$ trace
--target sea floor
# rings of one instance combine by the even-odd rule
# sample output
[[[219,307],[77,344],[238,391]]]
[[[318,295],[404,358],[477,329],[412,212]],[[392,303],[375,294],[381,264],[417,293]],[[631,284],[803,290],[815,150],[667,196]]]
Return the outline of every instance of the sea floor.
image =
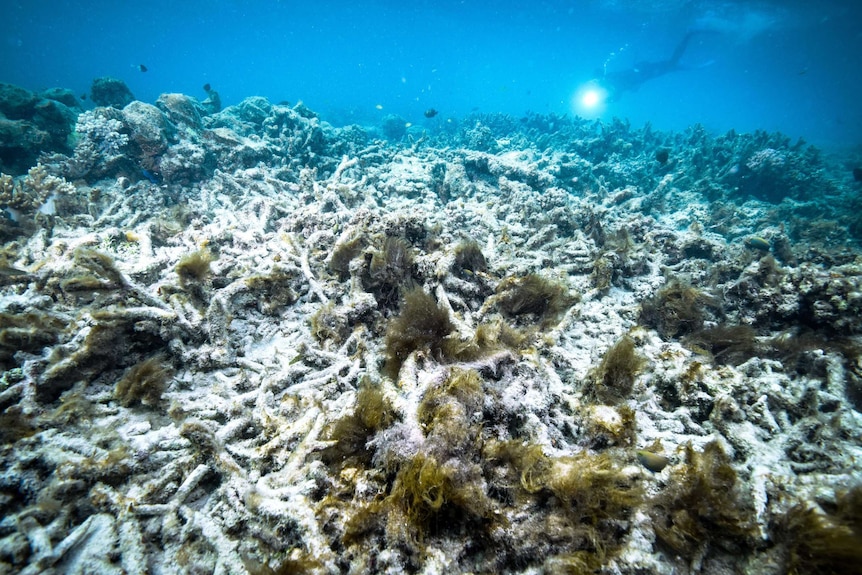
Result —
[[[850,169],[859,158],[834,158],[774,133],[709,135],[699,126],[678,134],[558,117],[484,115],[407,127],[394,117],[379,127],[332,127],[305,106],[274,105],[259,97],[213,114],[187,95],[171,94],[156,103],[88,111],[78,116],[74,153],[44,154],[29,174],[0,180],[9,215],[0,228],[0,437],[0,573],[665,573],[851,573],[862,556],[862,256],[862,195]]]

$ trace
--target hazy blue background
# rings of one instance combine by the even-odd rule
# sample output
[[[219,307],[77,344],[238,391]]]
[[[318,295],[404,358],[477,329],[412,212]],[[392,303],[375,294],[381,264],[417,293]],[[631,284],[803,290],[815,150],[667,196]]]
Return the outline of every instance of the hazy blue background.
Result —
[[[656,0],[612,0],[524,2],[432,1],[286,1],[152,0],[147,2],[30,0],[18,2],[0,0],[0,80],[36,90],[56,86],[87,92],[93,77],[108,75],[124,79],[138,99],[151,102],[164,92],[182,92],[204,99],[202,85],[208,82],[219,91],[226,106],[254,94],[275,100],[302,101],[334,123],[371,122],[390,112],[421,124],[425,108],[436,107],[443,117],[460,117],[474,110],[522,115],[525,111],[573,113],[572,97],[597,69],[620,70],[640,60],[666,59],[689,28],[703,28],[722,32],[698,37],[683,59],[693,67],[712,61],[712,65],[659,78],[609,104],[602,117],[628,117],[636,127],[648,121],[660,129],[682,129],[697,121],[716,131],[778,130],[823,146],[862,144],[862,0],[837,0],[765,2]],[[145,63],[148,73],[132,68]]]

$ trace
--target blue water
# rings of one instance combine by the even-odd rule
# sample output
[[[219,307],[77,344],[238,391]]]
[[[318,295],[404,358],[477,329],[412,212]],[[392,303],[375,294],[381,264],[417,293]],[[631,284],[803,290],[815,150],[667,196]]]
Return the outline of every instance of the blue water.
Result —
[[[35,90],[57,86],[86,93],[94,76],[123,78],[138,99],[152,103],[162,92],[182,92],[204,99],[203,84],[210,83],[227,106],[251,95],[263,95],[274,101],[304,102],[334,124],[374,122],[391,113],[420,124],[428,107],[440,110],[435,122],[475,111],[512,113],[574,113],[607,119],[615,116],[629,119],[635,127],[650,122],[655,128],[679,130],[698,122],[715,131],[777,130],[825,147],[862,144],[862,2],[843,0],[775,2],[642,1],[616,0],[525,2],[418,1],[326,2],[265,0],[256,2],[153,0],[148,2],[31,0],[19,2],[3,0],[0,15],[0,80]],[[600,70],[607,74],[633,69],[642,61],[666,61],[688,31],[698,29],[679,62],[682,69],[647,81],[639,88],[585,110],[580,103],[582,87]]]

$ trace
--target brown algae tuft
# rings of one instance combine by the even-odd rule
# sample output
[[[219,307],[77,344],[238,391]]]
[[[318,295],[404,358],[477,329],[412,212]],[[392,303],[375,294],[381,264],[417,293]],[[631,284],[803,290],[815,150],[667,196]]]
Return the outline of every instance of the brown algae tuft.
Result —
[[[370,292],[374,293],[379,302],[385,305],[394,305],[401,289],[413,287],[413,278],[414,252],[409,242],[403,237],[390,237],[385,238],[381,247],[373,252],[367,268],[367,277],[365,282]]]
[[[180,279],[180,284],[184,287],[195,284],[199,284],[208,278],[211,273],[211,264],[214,259],[212,254],[208,249],[204,248],[186,255],[181,258],[177,264],[175,269]]]
[[[630,398],[637,374],[642,371],[646,364],[646,359],[635,351],[635,341],[627,334],[614,344],[605,354],[600,365],[589,374],[587,388],[589,393],[601,402],[613,405]]]
[[[534,322],[546,325],[557,321],[578,299],[569,294],[567,288],[561,284],[547,279],[534,273],[519,277],[509,277],[500,282],[494,297],[494,304],[508,317],[520,317],[524,316],[532,318]]]
[[[358,235],[350,239],[340,243],[335,246],[329,259],[327,266],[330,271],[334,273],[343,281],[349,277],[350,267],[351,262],[361,254],[366,244],[366,240],[364,235]]]
[[[691,557],[706,544],[716,544],[723,548],[751,548],[754,544],[755,530],[755,518],[753,505],[741,492],[736,473],[730,463],[730,458],[718,442],[712,440],[699,453],[690,445],[685,446],[685,463],[672,469],[667,485],[654,501],[652,511],[654,528],[660,542],[684,557]]]
[[[114,397],[125,407],[141,404],[152,407],[159,403],[168,383],[173,376],[173,369],[166,361],[165,355],[156,355],[141,362],[129,368],[115,386]]]
[[[417,287],[409,290],[405,293],[399,315],[390,321],[385,338],[386,353],[385,374],[396,380],[402,364],[411,353],[418,350],[425,350],[437,357],[441,357],[446,344],[446,338],[453,332],[454,328],[446,309],[439,305],[435,299],[421,288]]]
[[[731,325],[721,324],[712,327],[701,329],[683,338],[683,342],[690,348],[699,352],[705,351],[710,355],[715,363],[722,365],[739,365],[751,358],[761,354],[755,335],[754,329],[746,325]]]
[[[35,353],[44,348],[57,343],[66,323],[60,318],[44,313],[33,311],[21,313],[0,313],[0,369],[5,370],[18,365],[15,354],[21,352]]]
[[[455,274],[462,277],[466,275],[487,271],[487,261],[478,243],[473,240],[460,242],[454,249],[454,260],[452,269]]]
[[[656,295],[645,300],[642,304],[640,322],[644,325],[656,329],[663,338],[675,338],[699,330],[703,325],[706,314],[706,309],[714,305],[714,298],[691,286],[675,280],[658,291]]]
[[[367,444],[375,433],[390,426],[396,420],[396,413],[378,386],[364,379],[357,391],[353,413],[337,419],[324,430],[325,439],[334,443],[320,451],[322,460],[331,467],[338,469],[350,466],[370,466],[373,452]]]
[[[838,495],[833,508],[826,513],[808,504],[798,504],[789,509],[777,524],[777,535],[782,538],[779,542],[787,546],[788,556],[786,571],[789,575],[824,575],[856,572],[862,564],[862,486],[857,485]]]
[[[179,280],[180,287],[185,290],[192,303],[200,309],[204,309],[207,304],[209,297],[208,293],[212,283],[210,279],[212,272],[211,263],[215,260],[211,251],[207,248],[202,248],[181,258],[175,267]]]
[[[437,525],[444,524],[448,521],[481,521],[489,517],[491,505],[481,485],[467,480],[460,468],[460,464],[454,461],[439,462],[434,456],[419,453],[400,469],[396,477],[389,499],[390,504],[400,511],[413,527],[420,539]],[[397,519],[390,514],[390,520]]]

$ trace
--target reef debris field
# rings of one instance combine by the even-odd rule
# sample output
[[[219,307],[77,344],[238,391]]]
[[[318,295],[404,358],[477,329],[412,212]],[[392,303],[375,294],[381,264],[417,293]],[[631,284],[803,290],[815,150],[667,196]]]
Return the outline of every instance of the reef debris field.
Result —
[[[0,478],[0,570],[25,573],[840,573],[862,565],[862,368],[859,337],[862,326],[862,196],[850,168],[804,144],[770,133],[712,135],[698,125],[680,134],[565,117],[482,115],[412,127],[396,116],[377,126],[333,127],[304,105],[277,105],[257,96],[225,109],[181,94],[165,94],[153,105],[135,100],[73,113],[74,129],[35,156],[32,149],[8,151],[0,180],[0,332],[2,471]]]

